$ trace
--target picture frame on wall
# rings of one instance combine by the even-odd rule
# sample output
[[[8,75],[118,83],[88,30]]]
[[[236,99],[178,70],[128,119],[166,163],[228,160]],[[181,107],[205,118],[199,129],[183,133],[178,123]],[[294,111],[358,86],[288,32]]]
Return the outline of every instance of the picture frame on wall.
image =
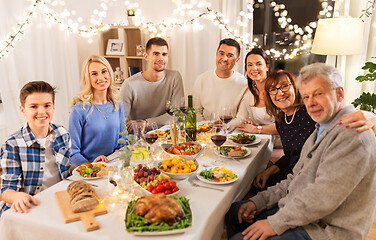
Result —
[[[124,50],[124,44],[123,40],[117,39],[109,39],[108,42],[107,46],[106,55],[124,55],[125,51]]]
[[[142,45],[136,45],[136,55],[139,56],[143,56],[145,52],[145,47]]]

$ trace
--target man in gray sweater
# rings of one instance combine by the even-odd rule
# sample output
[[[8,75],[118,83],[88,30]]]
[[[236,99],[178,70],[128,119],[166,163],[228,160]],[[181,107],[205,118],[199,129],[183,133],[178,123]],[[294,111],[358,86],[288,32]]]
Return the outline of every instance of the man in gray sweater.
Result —
[[[163,38],[150,38],[146,45],[146,51],[144,57],[148,64],[147,70],[134,75],[125,80],[120,89],[120,96],[124,104],[124,113],[126,118],[130,120],[144,120],[155,121],[159,127],[164,125],[171,121],[171,117],[166,112],[166,105],[167,101],[178,103],[184,99],[184,91],[182,78],[179,72],[166,69],[168,61],[168,44]],[[127,124],[130,125],[131,121]]]
[[[350,106],[344,107],[344,92],[341,77],[336,69],[322,63],[317,63],[302,68],[298,80],[298,86],[308,113],[317,124],[316,129],[307,140],[304,145],[298,162],[287,179],[253,197],[248,201],[234,203],[226,216],[227,230],[231,239],[267,239],[272,240],[301,239],[324,240],[322,239],[355,240],[366,239],[372,225],[376,201],[376,143],[375,136],[370,129],[359,134],[353,129],[338,124],[343,114],[347,114],[356,110]]]

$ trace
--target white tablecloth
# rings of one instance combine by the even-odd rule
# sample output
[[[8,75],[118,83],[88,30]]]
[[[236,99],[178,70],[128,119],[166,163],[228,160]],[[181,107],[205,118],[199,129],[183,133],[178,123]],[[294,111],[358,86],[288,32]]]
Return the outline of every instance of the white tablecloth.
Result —
[[[261,135],[262,141],[257,145],[248,148],[253,152],[249,157],[235,161],[228,159],[221,158],[221,163],[234,171],[238,175],[239,180],[233,183],[225,185],[209,185],[216,187],[224,189],[223,192],[192,186],[187,179],[183,180],[176,180],[177,184],[180,189],[178,196],[186,196],[190,201],[193,217],[193,227],[182,234],[157,236],[135,236],[129,233],[125,229],[124,217],[126,205],[119,205],[113,208],[108,207],[109,213],[104,215],[95,217],[95,220],[100,224],[100,229],[92,232],[86,232],[81,221],[65,224],[53,193],[65,190],[70,182],[65,180],[43,191],[35,196],[39,203],[39,206],[33,206],[27,214],[14,213],[11,209],[7,211],[0,217],[0,239],[4,240],[9,239],[33,239],[37,240],[50,239],[72,240],[137,239],[178,239],[197,240],[220,239],[222,233],[224,228],[224,216],[233,201],[242,199],[249,190],[252,181],[256,174],[264,169],[270,157],[271,152],[269,146],[270,136]],[[213,149],[207,149],[196,159],[201,166],[210,163],[216,156]],[[100,196],[103,196],[107,184],[108,178],[88,181],[100,186],[95,188]],[[194,179],[197,183],[210,186],[194,177]]]

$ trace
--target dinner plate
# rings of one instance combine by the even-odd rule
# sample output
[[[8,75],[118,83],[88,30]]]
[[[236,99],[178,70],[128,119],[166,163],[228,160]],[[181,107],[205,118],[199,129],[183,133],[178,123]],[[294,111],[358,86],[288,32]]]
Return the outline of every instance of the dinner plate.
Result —
[[[217,150],[219,149],[217,148],[214,150],[215,154],[221,157],[232,159],[236,159],[248,157],[251,153],[251,150],[244,147],[241,147],[241,150],[245,150],[246,152],[246,154],[242,156],[233,156],[233,157],[220,154],[221,153]],[[223,147],[231,147],[228,145],[224,145],[226,146],[220,146]]]
[[[75,168],[72,172],[72,176],[77,177],[75,178],[82,179],[91,180],[96,179],[103,178],[108,176],[108,174],[104,176],[100,177],[85,177],[81,176],[79,172],[76,170],[80,167],[79,166]],[[108,165],[102,162],[103,165],[107,166]]]
[[[198,179],[203,182],[211,184],[220,185],[229,184],[234,182],[238,180],[240,178],[238,177],[230,181],[220,182],[218,182],[210,181],[201,176],[200,173],[202,170],[199,173],[198,171],[196,175]],[[207,168],[205,169],[209,169],[211,168]]]
[[[231,144],[235,144],[239,146],[244,147],[248,146],[255,145],[261,142],[261,139],[256,137],[256,138],[252,143],[244,144],[237,143],[230,139],[231,136],[237,135],[239,134],[233,134],[229,136],[228,140]]]

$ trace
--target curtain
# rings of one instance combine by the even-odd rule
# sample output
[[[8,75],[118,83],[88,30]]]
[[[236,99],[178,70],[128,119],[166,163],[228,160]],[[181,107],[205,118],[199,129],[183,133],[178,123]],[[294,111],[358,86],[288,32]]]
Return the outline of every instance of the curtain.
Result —
[[[75,37],[73,35],[61,30],[54,24],[50,24],[43,14],[37,14],[33,17],[32,22],[20,40],[16,43],[16,47],[10,51],[8,57],[0,60],[0,71],[2,75],[0,78],[0,91],[3,103],[3,111],[0,122],[1,129],[0,142],[3,143],[8,136],[25,124],[25,118],[20,114],[19,107],[19,92],[23,85],[30,81],[37,80],[43,80],[56,87],[54,123],[68,127],[69,104],[74,95],[78,93],[80,88],[79,83],[78,58]],[[1,41],[3,41],[12,28],[22,19],[32,2],[28,1],[0,1],[0,19],[1,23],[0,34]]]

